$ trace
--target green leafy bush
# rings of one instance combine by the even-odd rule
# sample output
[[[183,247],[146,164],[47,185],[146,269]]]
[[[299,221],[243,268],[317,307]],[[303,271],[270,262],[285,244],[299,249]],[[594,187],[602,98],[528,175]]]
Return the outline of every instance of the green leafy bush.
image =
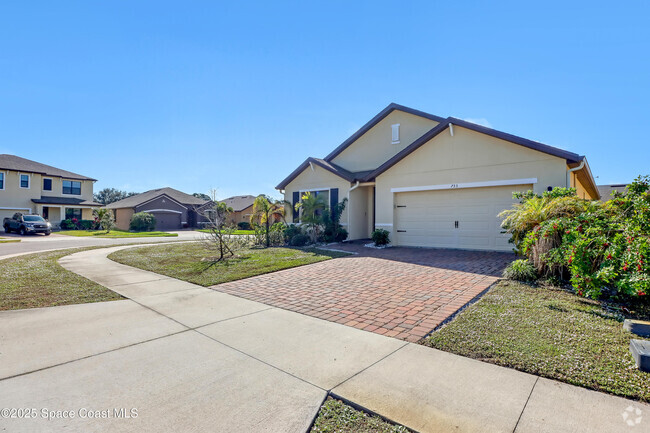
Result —
[[[504,278],[525,282],[533,282],[537,280],[537,273],[533,264],[529,260],[525,259],[515,260],[504,270],[503,275]]]
[[[248,222],[239,222],[237,225],[240,230],[251,230],[251,224]]]
[[[77,224],[71,219],[65,219],[60,222],[60,228],[63,230],[77,230]]]
[[[304,246],[308,244],[310,240],[309,236],[305,234],[300,233],[293,236],[290,241],[290,245],[299,247]]]
[[[525,213],[530,210],[530,201],[536,201],[538,196],[526,198],[506,218],[504,225],[513,236],[513,240],[518,249],[530,259],[540,276],[569,280],[579,295],[597,298],[604,296],[619,296],[646,297],[650,290],[650,204],[650,177],[644,176],[638,178],[628,186],[625,193],[615,193],[613,198],[606,203],[562,197],[550,198],[546,204],[548,208],[558,209],[565,204],[552,202],[572,199],[571,212],[550,212],[536,223],[518,224],[526,220]]]
[[[96,225],[95,221],[93,220],[79,220],[78,225],[80,230],[91,230],[95,229]]]
[[[289,244],[291,240],[295,235],[303,233],[302,232],[300,228],[300,227],[294,224],[290,224],[286,226],[285,225],[284,231],[285,241]]]
[[[373,241],[376,246],[382,246],[390,244],[389,233],[387,230],[383,229],[377,229],[372,232],[371,237]]]
[[[154,215],[149,213],[143,212],[138,212],[133,215],[131,219],[129,228],[133,231],[151,231],[155,230],[156,224],[156,219]]]

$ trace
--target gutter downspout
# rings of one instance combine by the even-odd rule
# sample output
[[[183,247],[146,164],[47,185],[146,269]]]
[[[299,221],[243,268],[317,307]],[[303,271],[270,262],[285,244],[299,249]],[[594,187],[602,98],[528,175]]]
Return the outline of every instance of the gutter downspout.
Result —
[[[356,181],[356,184],[348,190],[347,197],[348,201],[347,208],[347,225],[348,233],[350,236],[351,230],[350,209],[350,203],[351,203],[350,199],[350,195],[351,191],[352,191],[359,187],[360,183],[360,181]]]
[[[580,170],[584,167],[586,159],[584,156],[580,164],[580,165],[567,171],[566,180],[566,187],[570,189],[570,185],[571,173]]]

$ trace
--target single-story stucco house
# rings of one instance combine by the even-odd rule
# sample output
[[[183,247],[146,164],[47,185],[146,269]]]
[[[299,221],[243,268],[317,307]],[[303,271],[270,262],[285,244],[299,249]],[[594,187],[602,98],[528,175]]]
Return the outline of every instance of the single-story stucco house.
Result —
[[[206,200],[182,192],[172,188],[167,187],[144,192],[107,205],[106,208],[113,210],[117,228],[128,231],[131,218],[135,212],[145,212],[153,214],[156,218],[156,230],[177,230],[190,227],[196,227],[202,219],[195,209],[204,204]]]
[[[239,196],[233,196],[219,201],[225,204],[229,207],[233,209],[233,211],[229,216],[232,223],[237,224],[241,222],[246,222],[248,223],[253,212],[253,205],[256,197],[251,195],[243,195]]]
[[[513,204],[512,192],[531,190],[540,193],[556,187],[575,187],[580,198],[599,199],[600,195],[585,157],[577,154],[452,117],[444,118],[392,103],[324,158],[308,158],[276,187],[293,206],[306,191],[324,195],[331,205],[348,198],[347,206],[340,221],[348,230],[350,240],[369,238],[375,228],[389,230],[392,245],[507,251],[513,249],[500,226],[499,213]],[[299,221],[299,214],[294,210],[287,220]]]

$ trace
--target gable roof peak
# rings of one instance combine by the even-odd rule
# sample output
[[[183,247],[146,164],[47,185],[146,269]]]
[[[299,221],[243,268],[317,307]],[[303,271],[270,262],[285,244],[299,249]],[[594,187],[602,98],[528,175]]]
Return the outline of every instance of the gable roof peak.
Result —
[[[441,122],[445,120],[444,118],[405,106],[392,102],[347,139],[333,151],[324,158],[324,160],[329,162],[342,152],[353,143],[376,125],[394,111],[397,110],[410,114],[429,119],[437,122]]]

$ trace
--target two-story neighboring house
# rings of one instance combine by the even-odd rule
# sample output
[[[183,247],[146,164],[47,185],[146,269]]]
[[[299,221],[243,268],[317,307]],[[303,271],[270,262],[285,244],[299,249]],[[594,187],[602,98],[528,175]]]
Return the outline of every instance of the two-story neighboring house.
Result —
[[[75,218],[80,219],[93,219],[92,210],[103,205],[93,202],[93,186],[95,179],[16,156],[5,154],[0,154],[0,219],[10,216],[17,212],[30,213],[36,213],[47,219],[54,225],[59,224],[61,220]]]
[[[347,197],[348,203],[340,221],[347,229],[351,240],[368,238],[374,229],[387,229],[393,245],[488,250],[511,250],[507,235],[503,234],[497,214],[513,205],[512,192],[532,190],[537,194],[558,187],[574,187],[581,198],[597,200],[600,196],[585,156],[451,117],[444,118],[396,104],[391,104],[323,159],[310,157],[277,186],[293,207],[306,192],[322,195],[332,206]],[[293,209],[293,222],[299,222],[299,212]]]

